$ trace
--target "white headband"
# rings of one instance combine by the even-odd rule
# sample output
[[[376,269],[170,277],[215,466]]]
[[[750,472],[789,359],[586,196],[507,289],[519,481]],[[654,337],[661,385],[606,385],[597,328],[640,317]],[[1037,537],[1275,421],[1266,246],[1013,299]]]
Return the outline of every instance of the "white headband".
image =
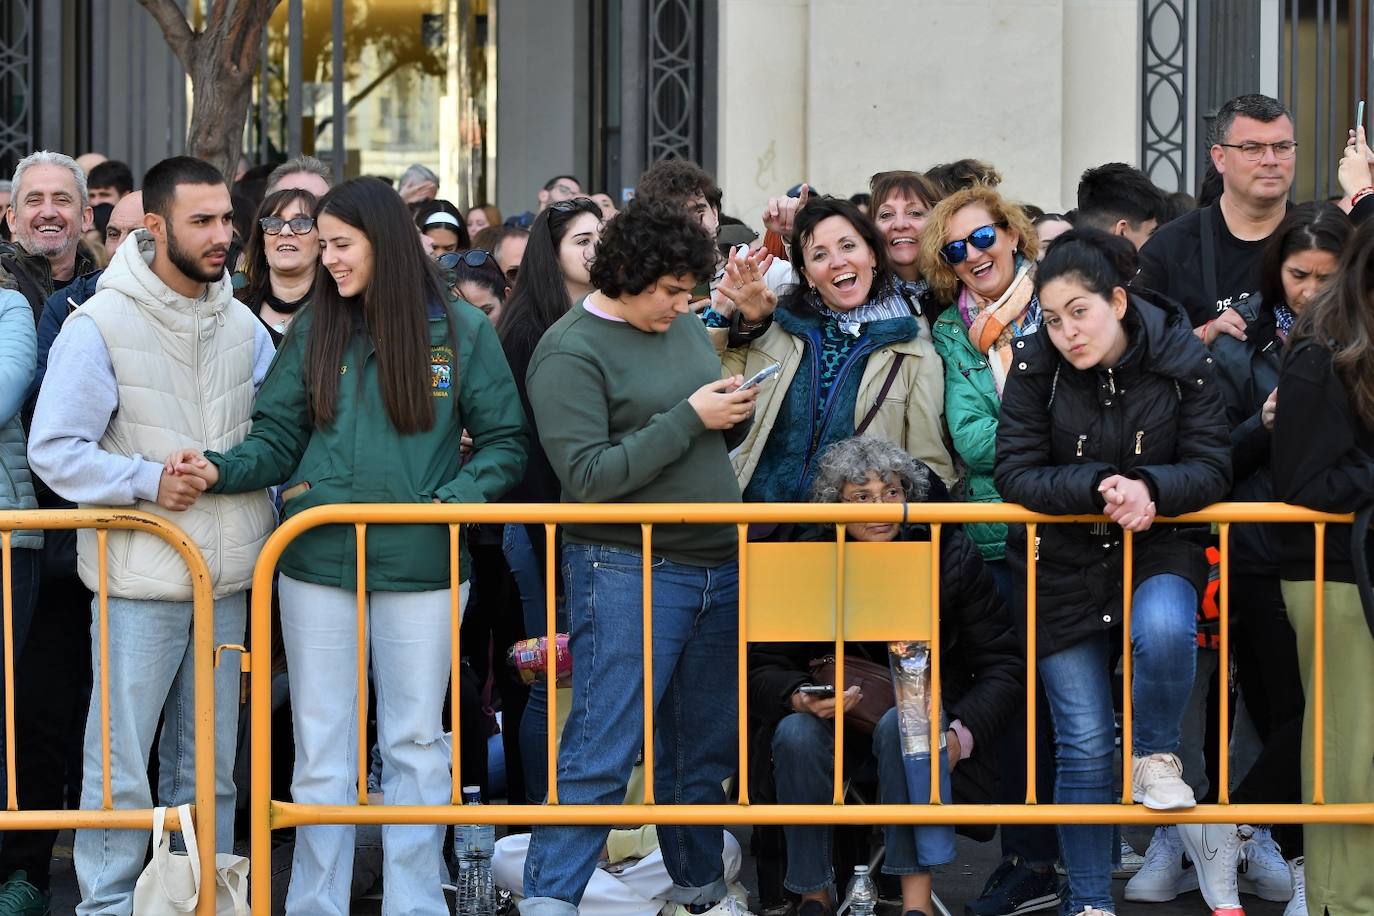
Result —
[[[432,226],[447,224],[458,228],[461,224],[455,216],[444,211],[437,211],[425,218],[424,228],[428,228]]]

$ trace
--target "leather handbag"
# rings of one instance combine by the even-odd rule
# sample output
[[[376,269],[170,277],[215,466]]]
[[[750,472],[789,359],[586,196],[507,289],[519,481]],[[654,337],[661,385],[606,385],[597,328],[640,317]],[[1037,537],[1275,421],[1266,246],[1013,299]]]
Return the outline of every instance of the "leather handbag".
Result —
[[[895,706],[895,693],[890,670],[886,664],[879,664],[865,658],[847,655],[844,659],[845,677],[845,689],[857,686],[862,697],[853,708],[845,711],[844,716],[845,724],[864,734],[872,734],[878,722],[887,711]],[[811,660],[810,673],[813,684],[835,685],[835,659],[833,655]],[[837,695],[842,692],[837,685]]]

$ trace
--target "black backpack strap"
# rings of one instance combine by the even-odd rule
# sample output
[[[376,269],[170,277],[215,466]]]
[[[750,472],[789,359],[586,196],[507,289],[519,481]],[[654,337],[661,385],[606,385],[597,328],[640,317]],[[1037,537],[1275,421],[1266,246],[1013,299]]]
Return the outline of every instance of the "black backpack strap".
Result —
[[[1202,278],[1209,308],[1213,314],[1217,309],[1217,282],[1215,244],[1216,234],[1214,220],[1217,203],[1201,209],[1200,213],[1201,253]]]

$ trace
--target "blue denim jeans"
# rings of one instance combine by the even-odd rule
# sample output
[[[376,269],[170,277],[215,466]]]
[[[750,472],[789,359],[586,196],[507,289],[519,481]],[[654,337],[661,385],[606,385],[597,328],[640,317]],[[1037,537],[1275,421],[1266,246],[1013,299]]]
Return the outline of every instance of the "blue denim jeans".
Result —
[[[1183,714],[1192,686],[1196,658],[1195,631],[1198,594],[1188,581],[1176,575],[1158,575],[1143,581],[1134,592],[1131,637],[1133,668],[1133,754],[1174,753],[1179,746]],[[1055,803],[1111,803],[1114,799],[1115,722],[1108,661],[1110,632],[1104,632],[1040,660],[1037,667],[1048,700],[1054,727],[1056,756]],[[1066,914],[1080,913],[1085,906],[1116,912],[1111,893],[1114,826],[1065,824],[1058,827],[1062,859],[1069,879],[1069,893],[1062,911]]]
[[[194,802],[194,673],[191,602],[122,599],[108,597],[111,789],[115,809],[152,807],[147,768],[159,716],[165,717],[159,747],[158,804],[172,806]],[[73,857],[82,899],[77,914],[130,914],[135,883],[143,868],[150,835],[149,830],[76,830]],[[238,652],[225,652],[214,675],[216,782],[216,850],[232,853],[236,788],[232,777],[238,729],[240,677]],[[81,808],[100,809],[103,795],[98,603],[93,605],[91,631],[94,686],[85,730]],[[245,636],[246,594],[236,593],[214,602],[214,644],[239,644]],[[207,843],[212,838],[198,835],[198,842]]]
[[[803,713],[792,713],[782,720],[773,735],[772,754],[777,801],[782,804],[828,804],[833,792],[834,721]],[[925,826],[890,824],[884,826],[886,850],[882,872],[892,875],[920,874],[954,859],[954,827],[941,825]],[[832,849],[833,827],[829,825],[785,825],[787,870],[783,886],[795,893],[802,894],[830,888],[834,882]],[[879,801],[885,804],[909,804],[908,773],[903,758],[895,708],[880,718],[872,737],[872,753],[877,762]],[[912,760],[922,771],[913,774],[915,785],[929,786],[929,756]],[[949,771],[941,758],[941,798],[950,803]],[[916,804],[927,803],[928,788],[925,795],[918,793]],[[854,736],[846,733],[846,747]]]
[[[538,556],[531,542],[526,525],[505,525],[503,536],[503,552],[518,589],[526,637],[546,636],[546,590]],[[541,676],[532,683],[519,727],[519,743],[527,800],[535,804],[543,803],[547,794],[546,752],[548,707],[545,681]],[[556,624],[567,630],[563,618],[564,610],[560,607]]]
[[[695,567],[653,558],[653,699],[656,712],[655,796],[663,804],[724,803],[723,781],[736,771],[737,705],[736,682],[738,567],[734,560],[716,567]],[[562,558],[571,629],[573,694],[558,761],[558,797],[562,804],[621,804],[643,739],[642,564],[641,553],[613,547],[564,543]],[[608,835],[608,826],[534,826],[524,876],[523,916],[574,916]],[[668,899],[682,904],[713,903],[725,897],[721,826],[659,826],[659,846],[675,886]]]

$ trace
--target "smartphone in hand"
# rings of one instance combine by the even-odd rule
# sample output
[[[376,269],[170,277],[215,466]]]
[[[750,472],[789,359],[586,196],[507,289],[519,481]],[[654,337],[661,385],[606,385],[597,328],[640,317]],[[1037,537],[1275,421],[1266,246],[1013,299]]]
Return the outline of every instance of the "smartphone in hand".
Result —
[[[766,367],[744,382],[735,391],[743,391],[754,387],[774,377],[781,371],[782,363],[775,363]]]

